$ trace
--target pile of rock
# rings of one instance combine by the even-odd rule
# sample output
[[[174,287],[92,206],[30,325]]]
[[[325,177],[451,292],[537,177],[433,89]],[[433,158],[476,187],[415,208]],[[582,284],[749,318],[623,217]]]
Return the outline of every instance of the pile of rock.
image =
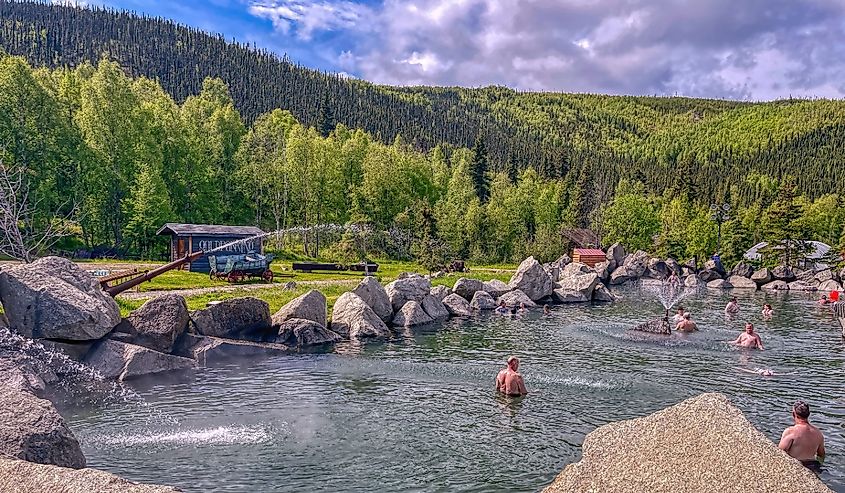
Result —
[[[545,491],[546,493],[585,491],[640,492],[698,492],[721,491],[766,492],[780,491],[831,492],[812,472],[780,450],[751,424],[722,394],[702,394],[649,416],[605,425],[588,434],[583,442],[581,462],[568,465]],[[753,467],[737,467],[737,464],[753,464]]]

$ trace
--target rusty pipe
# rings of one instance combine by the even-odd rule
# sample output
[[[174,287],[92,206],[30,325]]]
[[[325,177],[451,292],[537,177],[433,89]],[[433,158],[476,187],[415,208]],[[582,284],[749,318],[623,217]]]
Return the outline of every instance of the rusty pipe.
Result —
[[[106,293],[113,297],[144,282],[148,281],[163,273],[177,268],[184,264],[192,261],[204,255],[205,251],[200,251],[185,255],[184,257],[161,266],[142,275],[119,284],[105,289]]]

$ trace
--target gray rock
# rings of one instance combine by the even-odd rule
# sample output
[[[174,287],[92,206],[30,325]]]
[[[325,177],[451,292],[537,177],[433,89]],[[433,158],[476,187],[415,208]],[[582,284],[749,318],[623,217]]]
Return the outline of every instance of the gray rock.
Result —
[[[453,316],[467,316],[472,315],[472,310],[470,304],[465,298],[453,293],[444,298],[442,302],[448,311]]]
[[[348,292],[342,294],[336,301],[333,307],[331,329],[336,332],[351,339],[374,338],[389,338],[392,334],[387,326],[368,304],[354,293]]]
[[[188,308],[184,298],[177,294],[167,294],[150,299],[139,308],[131,312],[120,326],[127,329],[133,336],[132,343],[161,352],[168,353],[172,351],[174,343],[187,329],[189,318]]]
[[[810,283],[814,280],[816,272],[812,269],[804,270],[799,269],[795,268],[797,269],[793,269],[793,274],[795,275],[795,279],[806,282],[806,283]]]
[[[789,282],[788,285],[790,291],[815,291],[818,289],[804,281],[798,280],[797,281]]]
[[[232,358],[239,358],[265,354],[277,354],[290,352],[291,348],[285,345],[277,343],[248,341],[186,334],[190,341],[185,347],[188,355],[204,366],[211,362],[224,360]]]
[[[610,277],[610,285],[619,285],[629,281],[636,280],[643,276],[647,269],[648,255],[644,252],[640,250],[626,257],[624,261],[617,269],[613,271]]]
[[[540,300],[552,294],[553,284],[551,279],[536,259],[532,256],[522,261],[508,284],[511,288],[521,290],[530,298],[535,301]]]
[[[761,286],[761,289],[775,291],[789,290],[788,284],[784,281],[776,280]]]
[[[594,271],[602,282],[607,282],[609,279],[613,269],[611,269],[611,264],[608,260],[603,262],[597,263],[594,267]]]
[[[113,299],[101,289],[98,281],[90,274],[66,259],[55,257],[44,257],[30,264],[23,264],[5,268],[0,273],[0,298],[10,327],[26,337],[71,340],[94,340],[102,337],[112,330],[120,321],[119,308]]]
[[[835,277],[835,273],[830,269],[824,269],[814,274],[814,279],[820,283],[827,281],[834,280],[838,280]]]
[[[519,290],[514,290],[500,296],[496,301],[496,305],[499,305],[503,300],[507,306],[512,307],[519,307],[520,303],[524,303],[527,308],[536,307],[537,305],[526,294]]]
[[[273,315],[272,320],[272,325],[280,325],[283,321],[294,318],[310,320],[325,327],[327,324],[327,304],[325,296],[319,291],[312,289],[289,302]]]
[[[697,273],[696,269],[689,267],[685,265],[681,265],[681,272],[680,276],[683,277],[687,277],[691,275],[696,275]]]
[[[562,254],[559,258],[552,262],[552,264],[562,270],[565,267],[572,261],[569,255],[565,254]]]
[[[69,358],[74,361],[80,362],[84,360],[94,343],[92,342],[67,342],[47,340],[40,340],[41,344],[48,350],[60,353],[65,355]]]
[[[703,280],[696,275],[692,274],[686,277],[684,281],[684,286],[690,288],[697,288],[701,286],[707,284]]]
[[[774,278],[770,269],[766,268],[762,268],[754,272],[753,272],[750,278],[753,281],[759,286],[773,282]]]
[[[552,280],[552,282],[557,282],[560,276],[561,268],[551,263],[547,263],[543,264],[543,268],[547,274]]]
[[[31,462],[0,456],[0,491],[8,493],[164,493],[175,493],[182,491],[172,487],[135,483],[106,472],[88,468],[84,469],[75,469]]]
[[[85,468],[86,462],[78,441],[50,401],[41,399],[26,391],[13,388],[0,383],[0,456],[5,455],[41,464],[50,464],[72,468]]]
[[[476,291],[484,290],[484,283],[477,279],[466,278],[462,277],[457,280],[453,287],[453,292],[463,297],[468,300],[471,300]]]
[[[374,277],[366,276],[352,292],[360,297],[376,314],[382,321],[386,322],[392,319],[393,313],[393,307],[385,289]]]
[[[845,283],[845,267],[844,267],[839,271],[838,275],[839,281]]]
[[[398,312],[408,301],[412,301],[421,302],[424,297],[430,294],[431,286],[430,280],[418,275],[411,275],[394,281],[385,286],[386,291],[394,312]]]
[[[441,320],[446,319],[450,316],[448,310],[442,302],[433,296],[430,295],[425,297],[420,304],[427,315],[434,320]]]
[[[608,288],[603,284],[600,283],[595,286],[593,293],[593,301],[604,302],[611,302],[616,300],[616,296],[612,294]]]
[[[29,362],[25,360],[25,356],[17,354],[12,355],[4,351],[0,353],[0,388],[0,392],[5,391],[4,386],[10,389],[25,391],[37,395],[42,395],[46,388],[46,383],[33,366]]]
[[[495,301],[490,294],[484,291],[477,291],[470,302],[470,307],[476,310],[493,310],[496,306]]]
[[[706,261],[703,266],[703,270],[710,270],[719,273],[720,277],[726,275],[723,265],[721,268],[716,264],[715,260],[710,259]]]
[[[338,334],[311,320],[299,319],[294,318],[283,321],[278,327],[278,336],[275,341],[276,343],[283,344],[287,346],[301,348],[301,347],[327,345],[340,341],[343,338]]]
[[[582,292],[559,288],[554,290],[553,295],[556,301],[563,303],[590,302],[590,298],[586,298]]]
[[[276,335],[272,328],[273,324],[270,315],[269,306],[265,301],[251,297],[241,297],[222,301],[205,309],[195,311],[190,315],[194,327],[199,334],[215,337],[235,339],[265,340]]]
[[[496,279],[492,279],[484,283],[484,291],[488,292],[493,298],[497,298],[502,295],[512,290],[507,284],[500,280]]]
[[[674,272],[679,277],[683,275],[683,271],[682,267],[675,259],[671,258],[666,258],[665,262],[670,272]]]
[[[434,296],[436,298],[441,301],[448,295],[452,294],[452,289],[446,286],[439,285],[437,286],[433,286],[430,291],[430,295]]]
[[[741,275],[734,275],[729,278],[728,281],[733,288],[740,289],[749,289],[756,290],[758,286],[756,283],[749,278]]]
[[[716,289],[729,289],[733,287],[730,282],[723,279],[717,279],[707,282],[707,288]]]
[[[599,276],[594,272],[590,272],[584,274],[576,275],[563,279],[557,284],[557,288],[567,291],[573,291],[580,292],[586,300],[592,299],[593,291],[595,287],[600,281]]]
[[[647,276],[653,279],[667,279],[670,274],[670,270],[666,262],[656,258],[653,258],[648,261],[646,273]]]
[[[615,262],[616,266],[621,266],[626,256],[625,248],[618,242],[609,247],[606,253],[606,258]]]
[[[577,275],[595,272],[595,269],[583,263],[577,262],[571,262],[561,271],[558,282],[564,279]]]
[[[818,287],[818,291],[842,291],[843,289],[842,285],[838,282],[834,280],[829,280],[820,283]]]
[[[433,322],[434,321],[425,311],[420,303],[412,300],[407,302],[396,314],[392,322],[393,325],[399,327],[405,327],[421,325]],[[483,291],[478,291],[478,293],[483,293]]]
[[[708,283],[715,280],[722,279],[722,275],[718,271],[710,269],[705,269],[698,273],[698,277],[703,281]]]
[[[753,275],[754,271],[753,267],[749,264],[742,262],[738,262],[733,268],[730,272],[731,277],[735,276],[739,276],[749,278]]]
[[[784,266],[778,266],[773,268],[771,272],[774,279],[789,282],[796,280],[795,274],[791,268]]]
[[[765,435],[757,430],[723,394],[703,394],[647,416],[603,425],[588,434],[583,442],[580,461],[567,466],[543,493],[596,492],[638,492],[661,493],[724,492],[795,492],[832,493],[814,473],[783,452]],[[753,468],[734,467],[738,463],[755,464]]]
[[[85,360],[85,364],[95,369],[105,378],[115,378],[121,381],[145,375],[173,371],[186,370],[196,368],[196,361],[188,358],[161,353],[148,348],[107,339],[94,346],[90,353]]]

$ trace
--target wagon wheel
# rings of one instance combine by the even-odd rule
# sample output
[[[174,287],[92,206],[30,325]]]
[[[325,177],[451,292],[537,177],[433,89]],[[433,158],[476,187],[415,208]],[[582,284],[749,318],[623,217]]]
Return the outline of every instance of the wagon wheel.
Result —
[[[263,272],[262,277],[264,281],[268,283],[272,283],[274,276],[273,272],[272,271],[268,269]]]
[[[231,283],[236,283],[240,281],[241,277],[238,272],[233,271],[229,273],[227,277],[227,281]]]

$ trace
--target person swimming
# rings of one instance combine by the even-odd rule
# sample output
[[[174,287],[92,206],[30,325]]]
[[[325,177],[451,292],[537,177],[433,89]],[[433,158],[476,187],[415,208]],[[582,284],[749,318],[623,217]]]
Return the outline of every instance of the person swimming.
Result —
[[[818,299],[818,304],[821,305],[826,305],[830,303],[830,301],[827,296],[823,294],[819,300]]]
[[[739,311],[739,307],[737,299],[734,296],[726,305],[724,310],[727,315],[736,315]]]
[[[762,316],[766,319],[767,319],[771,318],[773,314],[773,310],[771,305],[767,303],[768,304],[764,304],[762,311]]]
[[[675,315],[673,316],[672,321],[673,324],[676,325],[684,320],[684,315],[685,311],[683,306],[679,306]]]
[[[543,307],[543,314],[546,315],[550,315],[551,313],[550,306],[547,304],[546,303]]]
[[[509,397],[520,397],[528,394],[522,375],[518,373],[519,359],[514,356],[510,356],[507,360],[507,367],[503,369],[497,374],[496,381],[496,391],[501,393]]]
[[[753,348],[755,347],[760,350],[764,350],[761,339],[754,331],[753,324],[749,323],[746,323],[744,332],[739,335],[734,341],[727,341],[731,344],[746,348]]]
[[[691,320],[691,315],[689,312],[685,312],[682,319],[676,326],[676,331],[681,332],[688,332],[686,333],[697,331],[697,324]]]
[[[522,314],[527,312],[528,311],[526,306],[524,302],[520,302],[518,310],[518,313]]]
[[[506,305],[505,301],[501,300],[499,304],[495,310],[496,313],[502,314],[506,314],[510,313],[510,311]]]
[[[808,468],[817,471],[825,457],[824,435],[819,429],[809,423],[810,409],[806,402],[799,400],[794,403],[792,409],[792,416],[795,424],[785,429],[780,440],[778,447],[792,457],[798,460]]]

